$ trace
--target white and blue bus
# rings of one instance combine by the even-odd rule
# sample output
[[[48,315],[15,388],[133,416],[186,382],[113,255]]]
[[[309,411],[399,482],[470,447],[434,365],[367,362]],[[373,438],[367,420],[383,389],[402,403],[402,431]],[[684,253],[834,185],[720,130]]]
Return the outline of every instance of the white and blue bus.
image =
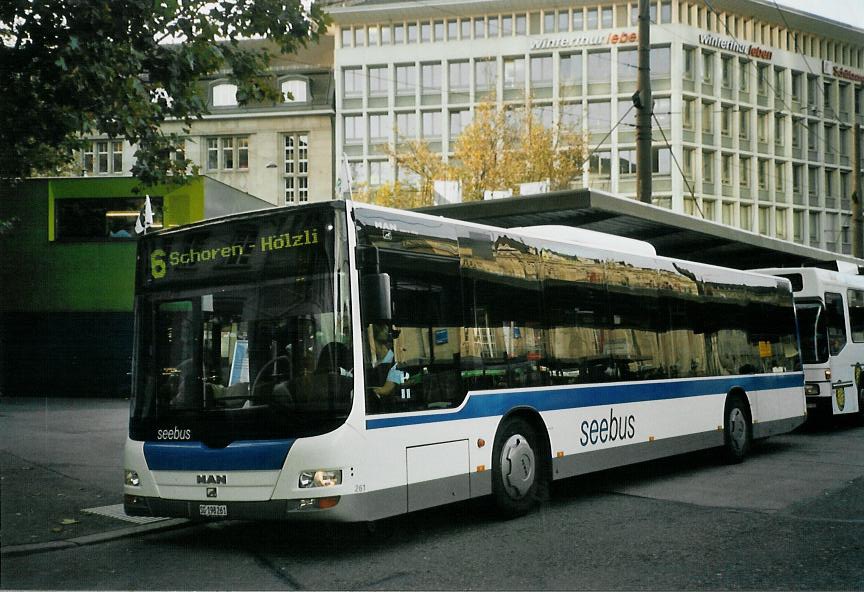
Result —
[[[792,293],[786,279],[558,240],[545,233],[515,231],[360,204],[338,201],[235,215],[146,236],[139,241],[136,287],[136,336],[129,434],[125,449],[125,509],[128,514],[194,518],[371,520],[486,495],[507,515],[528,512],[551,480],[715,446],[733,461],[741,461],[754,439],[788,431],[802,423],[806,413]]]
[[[864,279],[856,264],[840,261],[830,263],[835,269],[807,268],[775,268],[756,270],[789,279],[792,286],[799,326],[802,359],[805,376],[805,394],[809,410],[827,415],[864,415]]]

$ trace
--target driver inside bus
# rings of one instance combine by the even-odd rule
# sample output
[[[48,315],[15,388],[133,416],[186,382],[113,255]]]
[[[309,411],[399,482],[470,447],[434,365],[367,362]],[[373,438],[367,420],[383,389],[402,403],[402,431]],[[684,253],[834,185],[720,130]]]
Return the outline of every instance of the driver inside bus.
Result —
[[[393,329],[388,323],[374,323],[371,327],[374,346],[374,356],[377,361],[373,368],[371,375],[373,382],[382,386],[376,386],[371,389],[379,397],[389,397],[398,392],[398,387],[403,381],[403,375],[397,364],[392,346],[393,340],[399,336],[399,331]]]

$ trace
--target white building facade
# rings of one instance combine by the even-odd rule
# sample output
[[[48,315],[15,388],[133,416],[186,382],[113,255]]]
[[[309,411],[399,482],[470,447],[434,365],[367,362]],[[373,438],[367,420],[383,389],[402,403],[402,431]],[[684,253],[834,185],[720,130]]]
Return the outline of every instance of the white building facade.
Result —
[[[655,120],[653,143],[653,200],[656,205],[777,238],[848,254],[854,118],[864,111],[861,88],[864,81],[864,31],[754,0],[678,1],[657,0],[652,7],[651,54]],[[396,173],[385,148],[403,139],[422,138],[447,159],[459,133],[471,120],[478,104],[492,100],[501,108],[519,108],[529,95],[535,115],[550,127],[560,122],[582,127],[592,154],[575,184],[636,197],[635,111],[630,100],[636,88],[637,0],[616,3],[491,0],[481,2],[425,1],[360,2],[350,6],[329,8],[335,24],[336,163],[345,158],[356,181],[375,186],[391,180]]]

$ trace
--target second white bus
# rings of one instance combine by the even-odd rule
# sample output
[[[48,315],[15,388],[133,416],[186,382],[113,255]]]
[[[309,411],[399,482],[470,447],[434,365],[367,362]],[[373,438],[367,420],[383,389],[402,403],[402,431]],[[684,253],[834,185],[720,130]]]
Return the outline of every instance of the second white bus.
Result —
[[[805,392],[808,409],[834,415],[864,413],[864,378],[861,373],[864,366],[864,277],[859,275],[857,266],[837,261],[835,270],[816,268],[773,268],[757,270],[789,279],[793,289],[798,320],[805,377]]]

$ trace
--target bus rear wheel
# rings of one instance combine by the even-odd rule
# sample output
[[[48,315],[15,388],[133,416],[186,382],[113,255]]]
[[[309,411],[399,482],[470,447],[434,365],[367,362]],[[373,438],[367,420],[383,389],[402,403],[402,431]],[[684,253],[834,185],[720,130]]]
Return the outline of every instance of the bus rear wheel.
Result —
[[[740,397],[734,397],[727,400],[724,416],[724,456],[726,461],[733,464],[742,462],[749,451],[752,441],[752,423],[749,410]]]
[[[536,431],[528,422],[520,417],[507,419],[497,435],[493,449],[493,462],[492,489],[496,507],[501,514],[507,517],[517,517],[525,514],[535,506],[539,498],[540,485],[544,475]]]

